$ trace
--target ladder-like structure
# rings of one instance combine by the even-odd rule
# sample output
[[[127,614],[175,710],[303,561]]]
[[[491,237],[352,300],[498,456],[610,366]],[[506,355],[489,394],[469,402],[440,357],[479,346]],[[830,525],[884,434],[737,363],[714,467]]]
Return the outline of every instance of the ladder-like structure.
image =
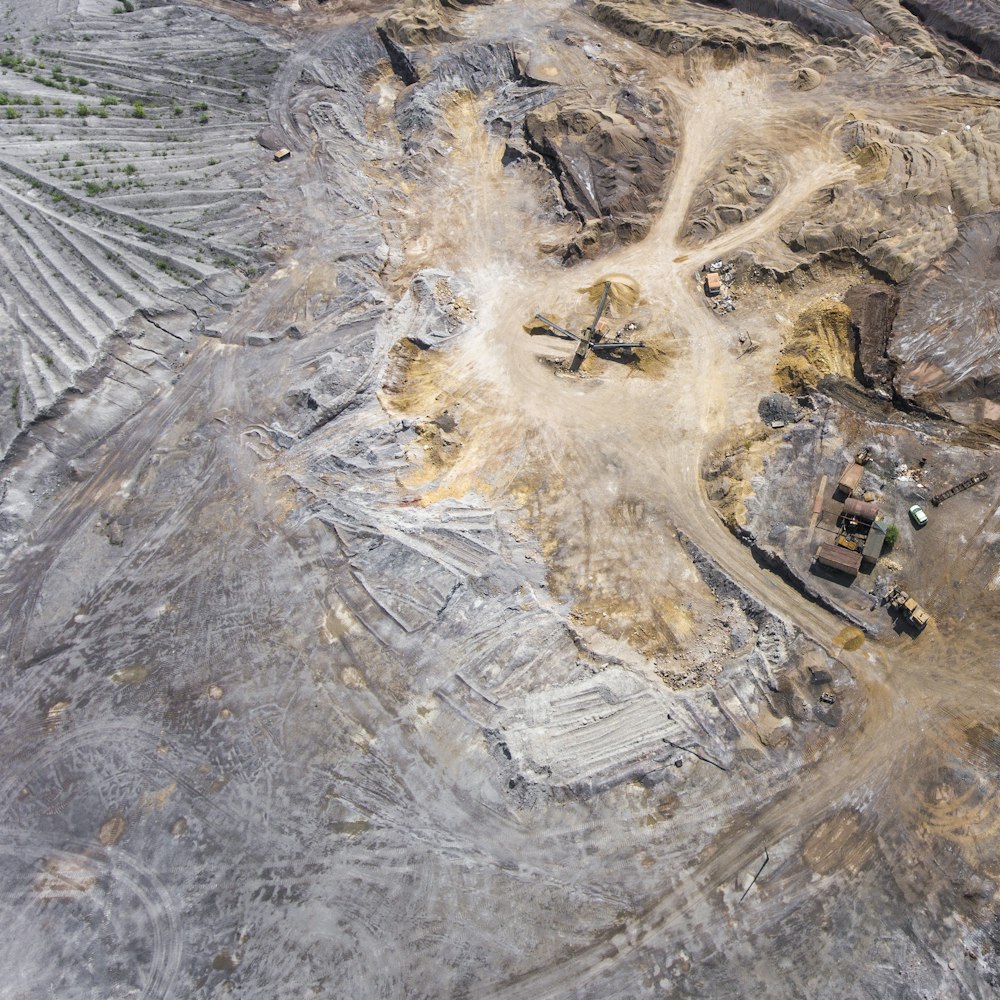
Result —
[[[931,502],[935,507],[941,504],[945,500],[972,487],[977,484],[986,480],[990,476],[986,470],[965,480],[959,484],[931,498]]]

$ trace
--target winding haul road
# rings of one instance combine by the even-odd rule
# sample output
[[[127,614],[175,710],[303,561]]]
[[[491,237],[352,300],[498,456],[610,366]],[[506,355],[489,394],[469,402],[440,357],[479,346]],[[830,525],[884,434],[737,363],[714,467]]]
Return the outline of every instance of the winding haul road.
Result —
[[[613,383],[579,397],[538,366],[507,366],[498,392],[528,417],[522,432],[548,437],[551,451],[599,456],[609,418],[636,435],[636,448],[622,451],[630,473],[668,507],[671,527],[685,535],[745,592],[848,666],[863,689],[863,717],[846,721],[834,747],[809,764],[801,779],[782,785],[723,840],[706,845],[689,871],[668,879],[652,903],[556,961],[475,994],[483,998],[541,998],[597,996],[600,976],[629,962],[629,953],[654,941],[683,942],[688,922],[712,912],[719,888],[753,866],[764,845],[775,845],[810,829],[831,804],[849,799],[866,801],[876,823],[893,821],[898,793],[889,788],[895,760],[918,738],[923,717],[935,708],[920,691],[923,672],[941,669],[946,639],[934,631],[904,653],[899,641],[850,653],[840,647],[843,623],[758,566],[747,549],[724,528],[701,488],[700,468],[709,451],[737,417],[746,370],[723,345],[718,324],[691,281],[687,255],[695,251],[680,238],[690,204],[723,143],[734,148],[764,127],[784,140],[787,174],[794,179],[757,218],[696,249],[700,260],[722,256],[768,238],[821,189],[848,173],[833,140],[835,124],[819,135],[796,127],[748,72],[737,68],[670,84],[682,140],[663,212],[645,241],[560,275],[526,276],[535,262],[481,257],[482,273],[468,275],[473,286],[500,285],[500,299],[520,289],[568,293],[612,270],[635,277],[648,300],[670,317],[684,348],[661,384],[632,398]],[[163,437],[199,423],[224,403],[233,429],[268,423],[273,404],[243,392],[244,354],[237,345],[247,330],[261,327],[274,317],[274,296],[292,299],[322,261],[322,252],[303,245],[284,278],[265,293],[256,287],[232,319],[224,344],[204,343],[193,355],[179,380],[119,429],[100,468],[87,482],[68,488],[2,571],[7,663],[24,667],[47,652],[46,623],[38,611],[48,572],[81,532],[90,531],[96,510],[139,473]],[[289,108],[302,69],[320,56],[337,29],[323,26],[323,14],[310,14],[313,37],[299,42],[279,76],[272,111],[276,123],[307,142]],[[972,710],[981,694],[982,672],[952,675],[948,712]],[[260,468],[245,449],[230,461],[231,488],[268,500],[253,481]],[[496,189],[484,185],[478,198],[473,187],[471,223],[488,229],[499,211]],[[280,19],[224,0],[203,0],[203,5],[221,13],[275,26]],[[533,422],[537,409],[517,402],[545,390],[562,417],[543,426]],[[510,327],[478,332],[478,344],[494,335],[498,350],[526,356]],[[338,220],[321,201],[310,200],[316,232]],[[372,373],[385,361],[379,357],[351,393],[371,392]],[[146,995],[170,996],[170,983],[155,978]],[[310,175],[322,181],[325,159],[319,154],[309,160]],[[195,524],[199,497],[196,493],[179,515]],[[157,952],[171,950],[160,938],[173,925],[157,926]],[[550,3],[553,17],[567,15],[568,4]],[[569,469],[568,490],[587,469]],[[170,976],[175,976],[181,957],[171,951]],[[750,363],[767,366],[771,359],[763,351]],[[906,668],[893,670],[893,660],[906,655]],[[287,463],[303,463],[294,446]],[[731,106],[736,92],[743,105],[738,114]],[[385,352],[392,337],[380,338],[378,351]],[[664,432],[662,413],[669,413],[669,433]],[[205,499],[219,486],[212,478]],[[510,266],[509,279],[497,274]]]

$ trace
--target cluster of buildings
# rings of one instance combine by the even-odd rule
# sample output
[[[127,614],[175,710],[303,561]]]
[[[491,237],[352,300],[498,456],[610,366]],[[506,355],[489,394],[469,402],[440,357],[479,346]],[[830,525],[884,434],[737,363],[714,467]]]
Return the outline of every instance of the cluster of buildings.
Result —
[[[839,532],[835,543],[822,543],[816,551],[816,563],[855,577],[865,565],[873,566],[881,556],[886,540],[889,525],[880,516],[880,509],[874,501],[854,497],[855,492],[859,489],[864,469],[857,461],[848,464],[839,480],[836,494],[844,497],[842,509],[838,518]]]

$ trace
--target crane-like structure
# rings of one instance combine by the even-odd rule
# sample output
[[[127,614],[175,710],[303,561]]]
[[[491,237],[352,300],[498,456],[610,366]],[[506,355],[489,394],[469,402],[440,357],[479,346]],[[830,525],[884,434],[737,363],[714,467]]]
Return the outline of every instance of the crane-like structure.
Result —
[[[595,317],[591,325],[584,328],[581,334],[577,334],[555,323],[541,314],[536,314],[535,318],[547,327],[557,336],[577,341],[576,349],[570,364],[570,372],[577,373],[590,350],[599,353],[630,352],[637,348],[645,348],[645,343],[641,341],[630,342],[612,338],[604,340],[598,326],[607,306],[611,285],[611,281],[605,281]]]

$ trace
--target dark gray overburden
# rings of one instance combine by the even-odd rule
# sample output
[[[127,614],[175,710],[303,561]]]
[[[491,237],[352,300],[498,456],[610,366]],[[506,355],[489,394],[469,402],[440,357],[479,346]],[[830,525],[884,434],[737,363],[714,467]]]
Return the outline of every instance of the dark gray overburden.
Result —
[[[436,3],[55,0],[7,8],[0,114],[2,438],[0,610],[0,996],[15,998],[471,998],[990,997],[997,987],[996,594],[996,477],[946,501],[918,535],[905,508],[993,463],[994,371],[974,346],[993,310],[999,135],[995,88],[913,14],[897,3]],[[860,584],[815,575],[810,555],[836,519],[835,478],[862,445],[870,452],[863,483],[901,530],[895,548]],[[582,330],[607,289],[606,337],[623,331],[647,345],[625,358],[591,356],[570,376],[571,344],[526,332],[535,312]],[[906,586],[935,617],[917,640],[877,605],[892,580]],[[952,380],[932,401],[909,386],[934,363]],[[726,296],[704,297],[702,264],[726,276]]]

